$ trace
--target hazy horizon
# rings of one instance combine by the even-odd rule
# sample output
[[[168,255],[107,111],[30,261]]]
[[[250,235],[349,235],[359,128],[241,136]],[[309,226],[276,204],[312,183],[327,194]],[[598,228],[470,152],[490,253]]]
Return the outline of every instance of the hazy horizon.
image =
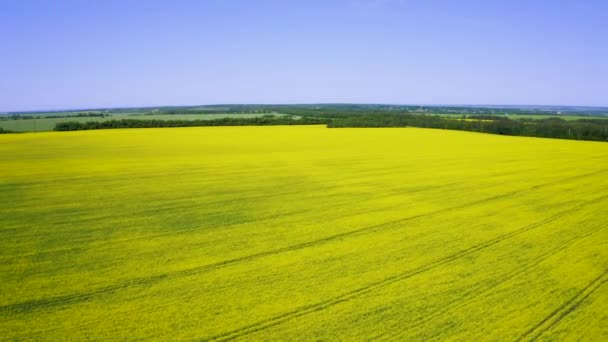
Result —
[[[229,1],[135,1],[131,2],[41,1],[7,2],[0,4],[1,71],[0,86],[0,112],[75,110],[79,109],[232,104],[305,104],[338,103],[413,105],[554,106],[607,107],[608,51],[608,3],[600,1],[541,1],[535,2],[435,1],[364,0],[287,2],[271,0],[255,2]]]
[[[191,107],[224,106],[222,105],[231,106],[242,105],[265,106],[263,105],[272,106],[295,106],[300,105],[304,106],[317,105],[371,105],[394,106],[411,106],[434,107],[468,107],[491,108],[576,108],[585,108],[608,109],[608,106],[567,105],[559,104],[554,105],[538,104],[472,104],[468,103],[456,104],[433,104],[411,103],[381,103],[363,102],[359,103],[355,102],[339,102],[297,103],[211,103],[207,104],[165,105],[126,106],[90,107],[54,108],[47,108],[30,110],[0,111],[0,114],[24,113],[66,112],[75,111],[124,109],[153,108],[159,108],[182,107],[187,108]]]

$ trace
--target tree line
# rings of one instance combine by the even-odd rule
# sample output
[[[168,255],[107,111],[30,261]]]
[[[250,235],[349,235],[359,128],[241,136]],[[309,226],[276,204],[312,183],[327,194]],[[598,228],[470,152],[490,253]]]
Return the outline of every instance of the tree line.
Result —
[[[294,119],[290,117],[284,117],[265,116],[253,118],[223,118],[211,120],[149,120],[127,119],[100,121],[79,122],[73,121],[57,123],[54,129],[56,131],[92,130],[96,129],[135,128],[179,127],[219,126],[254,126],[277,125],[304,125],[327,124],[327,120],[311,118],[306,118]]]
[[[394,114],[344,111],[329,113],[310,112],[299,110],[297,119],[292,116],[275,117],[270,115],[252,118],[223,118],[211,120],[150,120],[128,119],[101,121],[78,122],[74,121],[57,123],[55,127],[55,131],[65,131],[122,128],[188,127],[203,126],[254,126],[277,125],[306,125],[325,124],[329,128],[356,127],[418,127],[467,131],[505,135],[538,137],[601,141],[608,141],[608,119],[582,119],[569,121],[559,118],[533,119],[511,119],[505,116],[476,115],[470,116],[462,116],[458,118],[424,114]]]
[[[412,127],[433,128],[468,131],[505,135],[538,137],[601,141],[608,141],[608,119],[582,119],[569,121],[559,118],[535,119],[518,119],[514,120],[503,116],[470,116],[458,119],[431,115],[418,115],[402,114],[400,115],[359,115],[331,120],[327,127],[333,128],[346,127]]]

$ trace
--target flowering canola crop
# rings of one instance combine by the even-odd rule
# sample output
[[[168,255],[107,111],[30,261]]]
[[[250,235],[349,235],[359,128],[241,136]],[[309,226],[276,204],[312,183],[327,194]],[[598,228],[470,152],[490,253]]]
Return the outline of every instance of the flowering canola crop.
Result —
[[[110,130],[0,135],[0,337],[9,340],[118,340],[143,339],[174,340],[297,340],[340,339],[421,340],[608,339],[608,143],[498,136],[464,132],[407,128],[381,129],[328,129],[320,126],[295,127],[214,127]]]

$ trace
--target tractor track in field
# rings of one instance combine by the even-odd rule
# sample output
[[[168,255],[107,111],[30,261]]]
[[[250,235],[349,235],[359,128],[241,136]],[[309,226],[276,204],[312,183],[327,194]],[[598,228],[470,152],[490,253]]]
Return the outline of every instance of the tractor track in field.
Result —
[[[299,244],[231,259],[178,271],[133,279],[118,284],[101,287],[87,292],[76,293],[47,298],[24,301],[0,306],[0,314],[26,312],[66,305],[87,301],[97,296],[114,293],[120,290],[136,286],[145,286],[154,284],[162,281],[180,278],[214,270],[220,268],[269,256],[298,250],[370,232],[382,230],[397,224],[422,218],[430,217],[509,197],[530,192],[542,188],[576,179],[585,178],[608,170],[600,170],[591,173],[569,177],[546,183],[535,185],[531,187],[506,193],[459,205],[441,209],[379,224],[365,227],[319,239]],[[593,204],[588,202],[584,203]]]
[[[456,206],[454,206],[391,221],[381,223],[376,225],[368,226],[342,233],[303,243],[263,252],[257,253],[202,266],[175,272],[178,273],[184,272],[183,276],[192,275],[208,269],[214,269],[245,261],[250,261],[259,258],[298,250],[341,239],[347,237],[354,236],[387,228],[397,224],[418,219],[425,218],[470,207],[492,201],[498,200],[533,191],[537,189],[556,184],[569,180],[582,178],[579,176],[575,177],[569,177],[556,182],[547,183],[534,186],[526,189],[509,192],[504,194],[490,197]],[[600,171],[585,175],[583,177],[594,175],[597,173],[604,172],[605,170]]]
[[[537,339],[553,327],[557,325],[567,316],[574,311],[596,291],[606,283],[608,283],[608,270],[606,270],[595,278],[582,289],[580,290],[573,296],[553,311],[543,319],[527,331],[518,339],[519,341],[526,340],[535,340]]]
[[[574,213],[594,204],[608,199],[608,194],[586,202],[542,220],[525,226],[482,243],[473,246],[407,272],[395,275],[334,297],[311,305],[306,305],[291,311],[225,333],[213,336],[202,338],[203,341],[226,341],[231,340],[248,335],[302,316],[327,309],[328,308],[351,300],[368,293],[387,286],[410,278],[449,263],[453,261],[488,248],[513,237],[537,228],[566,216]]]
[[[528,270],[540,264],[562,250],[576,244],[580,241],[589,237],[603,230],[604,226],[599,226],[584,234],[562,243],[555,247],[543,253],[523,266],[502,275],[498,282],[485,286],[477,286],[464,293],[457,298],[445,304],[441,308],[430,315],[428,315],[407,326],[408,329],[419,327],[440,316],[452,310],[461,308],[465,306],[464,302],[478,297],[523,274]],[[373,337],[374,340],[387,335],[391,331],[396,331],[388,329],[383,333]]]

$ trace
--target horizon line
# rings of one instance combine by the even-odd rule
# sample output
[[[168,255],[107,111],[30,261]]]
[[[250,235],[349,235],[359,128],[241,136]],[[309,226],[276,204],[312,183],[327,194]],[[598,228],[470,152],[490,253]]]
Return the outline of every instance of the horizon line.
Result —
[[[545,108],[567,107],[568,108],[587,108],[608,109],[608,105],[577,105],[555,104],[551,105],[547,104],[480,104],[468,103],[464,104],[452,103],[438,103],[434,104],[428,103],[392,103],[370,102],[297,102],[292,103],[225,103],[174,105],[154,105],[132,106],[85,107],[58,108],[54,109],[39,109],[27,110],[5,111],[0,111],[0,115],[13,114],[56,112],[89,111],[98,110],[135,109],[162,108],[199,107],[226,106],[280,106],[325,105],[374,105],[397,106],[416,106],[439,107],[445,106],[448,107],[468,107],[491,108],[522,108],[526,107]]]

